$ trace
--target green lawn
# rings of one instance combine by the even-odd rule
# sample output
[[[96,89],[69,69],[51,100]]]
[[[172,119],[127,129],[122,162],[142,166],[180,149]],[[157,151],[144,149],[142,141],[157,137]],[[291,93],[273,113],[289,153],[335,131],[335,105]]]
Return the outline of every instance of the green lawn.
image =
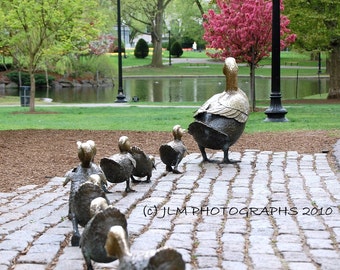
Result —
[[[28,109],[23,107],[14,106],[10,107],[0,106],[0,130],[35,129],[63,129],[96,130],[123,130],[146,131],[169,131],[169,127],[179,124],[186,128],[193,120],[192,115],[199,104],[189,107],[183,107],[177,106],[173,107],[159,106],[151,106],[145,107],[139,106],[132,106],[126,104],[122,106],[110,107],[61,107],[57,106],[37,107],[37,113],[32,114],[27,113]],[[268,123],[263,121],[267,116],[262,112],[251,113],[246,128],[245,132],[250,133],[272,131],[318,130],[336,130],[339,137],[340,127],[340,123],[335,115],[340,115],[340,106],[337,104],[334,105],[291,105],[285,106],[288,112],[287,117],[290,122],[278,123]]]
[[[161,69],[144,66],[138,66],[134,67],[124,68],[123,73],[123,77],[140,76],[148,77],[163,76],[224,76],[222,71],[223,63],[219,64],[209,64],[199,65],[179,63],[171,66],[165,66]],[[284,77],[290,76],[297,77],[297,69],[300,76],[317,76],[317,68],[314,69],[310,68],[295,68],[281,68],[281,76]],[[256,69],[255,74],[257,76],[262,76],[271,77],[271,68],[268,66],[260,66]],[[250,70],[248,66],[239,66],[239,76],[249,76]]]
[[[169,127],[179,124],[186,128],[193,120],[192,116],[195,109],[199,107],[201,103],[188,102],[184,103],[148,103],[144,102],[125,104],[121,106],[103,107],[76,107],[47,105],[36,99],[36,113],[32,114],[28,113],[28,108],[19,106],[18,97],[0,97],[0,130],[33,129],[46,129],[113,130],[158,131],[169,131]],[[287,118],[290,122],[282,123],[268,123],[263,121],[266,117],[263,111],[251,113],[246,128],[245,132],[249,133],[275,131],[316,130],[329,130],[339,136],[340,124],[336,116],[340,114],[340,106],[336,104],[294,105],[283,106],[288,110]],[[213,62],[196,66],[189,63],[175,64],[159,69],[154,69],[147,66],[151,61],[151,55],[146,59],[136,59],[131,51],[127,51],[127,58],[123,60],[124,67],[124,76],[177,76],[222,75],[222,63],[217,64]],[[293,62],[299,66],[299,75],[316,76],[317,62],[309,60],[309,53],[283,52],[281,56],[281,62]],[[270,76],[270,58],[261,62],[255,74],[265,76]],[[195,52],[184,52],[183,57],[190,58],[208,58],[205,53]],[[282,68],[280,73],[284,76],[296,76],[297,67]],[[240,74],[249,75],[249,67],[240,64]],[[269,106],[269,101],[258,101],[256,105],[260,108],[265,108]],[[117,54],[110,56],[113,62],[117,60]],[[321,99],[319,95],[310,98],[316,98]],[[166,61],[167,52],[163,54]],[[146,107],[142,105],[154,105]]]
[[[184,51],[184,52],[181,58],[188,58],[188,63],[174,63],[175,59],[173,58],[171,67],[168,64],[168,51],[163,51],[163,59],[164,67],[161,69],[152,68],[148,66],[151,62],[152,56],[150,51],[149,56],[144,59],[139,59],[135,58],[132,50],[127,50],[126,55],[127,57],[123,59],[124,76],[176,76],[180,75],[185,76],[190,76],[215,75],[223,76],[222,69],[223,63],[208,57],[205,52]],[[281,70],[281,76],[297,76],[297,70],[299,70],[299,76],[317,76],[318,68],[318,62],[314,60],[310,60],[310,53],[307,52],[303,53],[291,51],[287,52],[281,52],[281,65],[284,66]],[[271,57],[268,57],[260,62],[256,72],[256,76],[271,76]],[[248,66],[244,63],[239,64],[239,75],[249,76],[250,70]],[[209,63],[199,64],[199,65],[190,63],[190,59],[196,59],[194,58],[206,59]],[[322,61],[322,73],[325,73],[326,57],[324,55]],[[118,62],[116,53],[109,56],[115,64]]]

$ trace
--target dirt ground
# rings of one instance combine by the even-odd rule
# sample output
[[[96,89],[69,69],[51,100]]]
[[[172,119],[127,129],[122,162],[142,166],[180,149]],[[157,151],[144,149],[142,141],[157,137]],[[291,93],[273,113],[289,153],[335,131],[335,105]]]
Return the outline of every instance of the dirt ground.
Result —
[[[0,131],[0,192],[11,192],[21,186],[30,184],[43,185],[51,178],[56,176],[63,177],[66,172],[79,164],[76,143],[78,141],[94,140],[97,147],[96,164],[103,157],[118,153],[117,141],[120,136],[124,135],[128,136],[132,144],[140,147],[148,154],[159,155],[158,150],[160,145],[173,139],[171,132],[142,132],[120,131],[44,130],[20,130],[18,131]],[[333,146],[340,136],[339,131],[328,132],[324,131],[314,131],[308,132],[297,132],[243,134],[239,140],[230,150],[232,152],[238,152],[248,149],[254,149],[274,151],[297,151],[300,153],[316,153],[327,152],[330,160],[333,160],[332,152]],[[189,153],[199,152],[197,145],[190,134],[185,134],[183,140],[188,149]]]

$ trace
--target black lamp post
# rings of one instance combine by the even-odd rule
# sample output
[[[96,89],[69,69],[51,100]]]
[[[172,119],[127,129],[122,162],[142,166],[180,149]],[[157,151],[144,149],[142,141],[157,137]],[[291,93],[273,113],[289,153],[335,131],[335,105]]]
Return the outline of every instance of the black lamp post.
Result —
[[[121,17],[120,4],[120,0],[117,0],[117,17],[118,39],[118,94],[116,98],[117,98],[115,102],[118,103],[120,103],[127,102],[124,94],[123,87],[122,68],[122,51],[121,32]]]
[[[281,105],[280,80],[280,0],[273,0],[272,15],[272,59],[271,84],[270,107],[264,112],[268,117],[264,120],[267,122],[285,122],[289,120],[285,116],[287,112]]]

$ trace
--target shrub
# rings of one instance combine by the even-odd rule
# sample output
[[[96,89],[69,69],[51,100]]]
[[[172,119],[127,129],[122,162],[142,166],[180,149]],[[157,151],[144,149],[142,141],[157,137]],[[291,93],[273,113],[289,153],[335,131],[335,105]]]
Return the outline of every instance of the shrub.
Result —
[[[3,64],[5,63],[1,64],[0,65],[0,70],[1,72],[4,71],[10,70],[12,68],[12,64],[10,63]]]
[[[183,53],[183,50],[181,44],[177,41],[172,44],[170,52],[171,54],[172,55],[176,57],[180,57]]]
[[[113,44],[112,48],[110,52],[116,53],[120,52],[118,50],[118,39],[116,39]],[[121,41],[121,52],[124,53],[125,51],[125,45],[123,41]]]
[[[44,74],[35,74],[35,82],[37,87],[42,86],[46,86],[46,79]],[[21,79],[22,85],[25,85],[30,86],[30,80],[29,73],[23,72],[21,72]],[[7,74],[8,78],[19,85],[19,73],[17,72],[11,72]],[[54,77],[50,76],[48,76],[49,84],[51,84],[55,79]]]
[[[192,44],[193,44],[195,40],[194,39],[187,36],[184,36],[182,39],[182,48],[190,49],[192,48]]]
[[[143,38],[139,39],[136,45],[134,52],[135,57],[138,58],[144,58],[148,56],[149,52],[149,48],[147,43]]]

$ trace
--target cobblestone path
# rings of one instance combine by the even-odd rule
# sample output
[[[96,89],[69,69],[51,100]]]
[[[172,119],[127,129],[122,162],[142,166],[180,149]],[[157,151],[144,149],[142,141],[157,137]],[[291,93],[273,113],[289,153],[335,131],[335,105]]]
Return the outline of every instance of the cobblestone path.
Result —
[[[196,153],[189,155],[181,162],[183,174],[162,176],[165,167],[157,157],[157,169],[154,173],[150,184],[143,183],[133,186],[135,193],[124,194],[125,184],[111,185],[108,197],[114,205],[126,214],[132,252],[154,249],[164,245],[173,247],[180,251],[187,264],[187,269],[311,269],[339,269],[340,261],[340,181],[338,172],[331,168],[325,154],[300,154],[296,152],[264,152],[253,150],[248,150],[242,153],[232,152],[230,158],[242,160],[238,165],[221,165],[214,163],[201,163],[201,156]],[[51,269],[65,270],[69,269],[76,270],[85,269],[80,249],[70,245],[71,223],[67,218],[69,186],[62,188],[63,177],[54,177],[44,188],[28,185],[21,188],[12,193],[2,193],[0,203],[0,269],[30,270]],[[116,269],[117,261],[109,264],[94,264],[95,269]],[[223,153],[218,153],[212,158],[221,159]]]

